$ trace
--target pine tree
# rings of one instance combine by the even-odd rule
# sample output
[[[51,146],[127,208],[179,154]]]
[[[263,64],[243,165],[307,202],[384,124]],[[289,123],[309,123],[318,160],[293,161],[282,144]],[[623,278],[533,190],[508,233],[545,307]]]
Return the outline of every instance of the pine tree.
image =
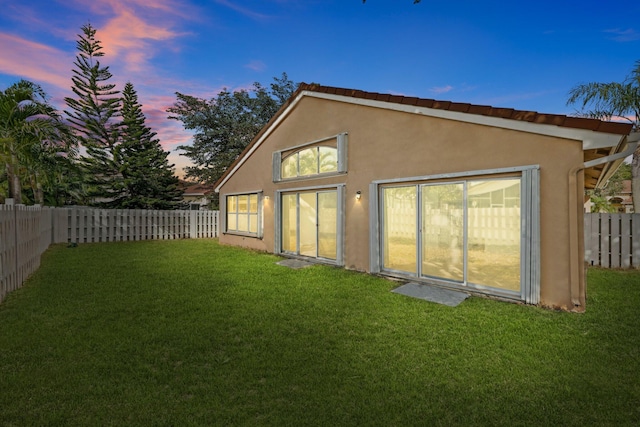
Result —
[[[89,185],[89,195],[93,197],[94,203],[109,206],[113,205],[112,201],[119,198],[123,189],[122,178],[114,158],[114,151],[119,141],[119,128],[120,124],[118,120],[120,105],[119,91],[115,90],[115,84],[107,83],[112,76],[107,65],[102,67],[98,59],[104,55],[100,41],[95,38],[96,30],[89,24],[82,27],[82,34],[78,35],[77,48],[79,52],[74,63],[75,67],[72,78],[72,89],[77,98],[64,98],[71,111],[65,111],[81,143],[86,148],[86,156],[82,158]]]
[[[131,83],[127,83],[123,89],[121,141],[117,151],[116,159],[119,164],[125,190],[117,203],[120,208],[143,209],[174,209],[178,207],[183,193],[178,187],[178,178],[174,175],[173,167],[167,160],[168,152],[163,150],[155,134],[145,123],[145,118],[134,87]]]

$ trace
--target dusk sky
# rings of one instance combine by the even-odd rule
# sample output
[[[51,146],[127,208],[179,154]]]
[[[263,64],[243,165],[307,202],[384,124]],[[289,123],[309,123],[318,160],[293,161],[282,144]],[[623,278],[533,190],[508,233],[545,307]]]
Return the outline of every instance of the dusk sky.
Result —
[[[91,22],[104,48],[103,66],[108,64],[120,91],[128,80],[134,83],[150,127],[157,133],[164,148],[172,152],[170,159],[179,170],[186,160],[176,152],[176,145],[190,143],[190,134],[182,129],[181,122],[167,119],[166,109],[175,102],[175,91],[211,99],[223,88],[233,89],[249,88],[255,80],[266,86],[285,71],[291,80],[377,92],[571,115],[575,108],[566,105],[568,91],[578,83],[623,81],[640,57],[640,1],[570,0],[515,2],[500,1],[426,0],[414,5],[412,0],[315,0],[29,0],[0,0],[0,90],[23,78],[42,85],[58,109],[65,109],[63,98],[71,95],[71,71],[76,53],[76,41],[82,25]]]

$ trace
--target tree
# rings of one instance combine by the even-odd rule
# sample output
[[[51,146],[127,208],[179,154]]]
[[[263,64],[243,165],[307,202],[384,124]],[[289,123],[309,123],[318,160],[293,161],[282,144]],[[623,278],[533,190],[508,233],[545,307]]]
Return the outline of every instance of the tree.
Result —
[[[0,93],[0,157],[5,165],[8,184],[8,196],[15,199],[18,204],[23,202],[22,190],[25,181],[31,185],[36,203],[44,204],[44,193],[42,185],[48,172],[47,165],[62,153],[70,153],[72,143],[67,127],[62,121],[55,108],[48,104],[46,93],[39,85],[25,80],[21,80]]]
[[[623,82],[599,83],[595,82],[578,85],[570,90],[569,97],[567,104],[580,104],[581,110],[579,115],[606,120],[610,120],[614,118],[620,118],[632,123],[635,131],[640,130],[640,61],[637,61],[631,73]],[[632,191],[634,212],[640,212],[640,148],[632,155]]]
[[[213,184],[220,178],[230,164],[234,161],[260,130],[275,114],[278,110],[295,91],[298,85],[289,80],[285,72],[280,79],[275,78],[269,90],[256,81],[251,91],[241,90],[230,92],[226,89],[220,92],[215,99],[207,100],[176,92],[177,100],[167,111],[172,114],[169,118],[182,121],[184,129],[195,130],[192,145],[184,145],[177,147],[184,151],[183,155],[189,158],[195,166],[185,167],[186,177],[205,184]]]
[[[77,47],[78,53],[74,62],[75,67],[72,78],[72,89],[76,98],[66,97],[65,101],[70,110],[65,111],[81,143],[86,148],[86,155],[83,159],[83,164],[89,180],[91,196],[100,199],[105,203],[119,197],[123,189],[122,178],[114,158],[113,152],[119,141],[119,131],[120,123],[118,119],[121,100],[114,84],[108,82],[112,76],[108,66],[101,66],[99,59],[104,55],[100,41],[96,39],[96,29],[88,24],[82,27],[82,34],[78,35]]]
[[[615,212],[615,207],[612,206],[610,200],[621,193],[623,189],[623,181],[627,180],[631,180],[631,164],[623,162],[607,182],[605,187],[589,190],[587,193],[592,204],[591,212]]]
[[[117,149],[115,158],[123,178],[124,191],[114,203],[117,207],[135,209],[174,209],[179,206],[181,200],[182,192],[178,187],[178,179],[174,174],[173,167],[167,160],[168,153],[163,150],[155,134],[145,123],[146,119],[142,111],[142,106],[138,101],[138,97],[133,85],[129,82],[124,86],[122,104],[122,125],[120,130],[121,142]]]

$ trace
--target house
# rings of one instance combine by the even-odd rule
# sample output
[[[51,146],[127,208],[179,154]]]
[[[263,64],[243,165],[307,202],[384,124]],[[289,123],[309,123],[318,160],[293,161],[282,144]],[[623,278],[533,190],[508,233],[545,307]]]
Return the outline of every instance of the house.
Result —
[[[633,203],[632,188],[632,184],[631,180],[625,180],[621,181],[622,187],[620,191],[609,199],[609,201],[616,212],[621,213],[633,213]]]
[[[303,83],[214,186],[220,194],[221,230],[220,242],[391,277],[427,283],[507,300],[582,312],[585,306],[585,280],[582,206],[584,190],[602,185],[615,170],[615,165],[637,145],[629,124],[368,92]]]
[[[180,188],[183,192],[182,201],[188,206],[190,210],[198,210],[206,208],[210,202],[210,196],[213,191],[212,187],[197,183],[180,180],[179,182]]]
[[[631,180],[623,180],[621,189],[612,196],[607,196],[606,199],[609,204],[612,211],[618,213],[634,213],[633,204],[633,197],[632,193]],[[594,211],[594,207],[595,205],[597,210],[597,205],[589,198],[584,205],[586,214]]]

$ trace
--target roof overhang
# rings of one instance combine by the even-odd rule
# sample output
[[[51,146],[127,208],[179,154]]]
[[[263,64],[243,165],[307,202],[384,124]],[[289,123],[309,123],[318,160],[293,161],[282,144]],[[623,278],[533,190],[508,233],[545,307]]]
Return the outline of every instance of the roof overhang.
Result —
[[[608,181],[627,157],[632,155],[635,152],[640,141],[640,132],[633,132],[627,136],[624,136],[618,145],[615,147],[586,150],[584,152],[584,165],[585,189],[603,188]]]

